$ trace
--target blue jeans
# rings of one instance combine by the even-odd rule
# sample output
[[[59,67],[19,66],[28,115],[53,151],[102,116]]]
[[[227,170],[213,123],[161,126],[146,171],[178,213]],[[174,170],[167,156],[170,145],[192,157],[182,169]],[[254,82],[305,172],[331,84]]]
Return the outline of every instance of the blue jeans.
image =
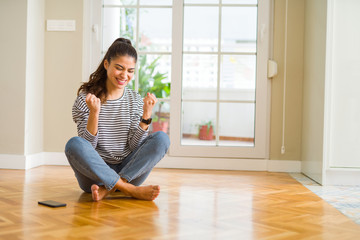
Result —
[[[137,186],[141,185],[145,180],[155,165],[163,158],[167,151],[170,144],[169,137],[163,132],[156,132],[151,134],[144,140],[142,144],[118,164],[109,164],[104,161],[88,141],[80,137],[72,137],[67,143],[65,149],[65,153],[78,181],[80,188],[86,192],[91,192],[91,187],[94,183],[100,186],[105,186],[107,190],[112,190],[120,178],[120,177],[125,179],[130,183]]]

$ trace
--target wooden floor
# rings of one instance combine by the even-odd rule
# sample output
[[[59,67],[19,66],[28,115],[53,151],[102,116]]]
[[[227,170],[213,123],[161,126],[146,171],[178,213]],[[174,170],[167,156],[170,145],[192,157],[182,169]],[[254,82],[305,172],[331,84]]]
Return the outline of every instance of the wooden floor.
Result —
[[[250,172],[236,171],[212,171],[155,169],[147,180],[146,184],[161,184],[161,195],[153,202],[136,200],[125,197],[118,193],[101,202],[92,202],[91,197],[80,190],[69,166],[43,166],[29,170],[0,170],[0,239],[154,239],[325,239],[334,239],[339,240],[360,238],[360,226],[354,223],[334,208],[285,173]],[[67,207],[54,209],[38,205],[37,201],[49,199],[67,203]]]

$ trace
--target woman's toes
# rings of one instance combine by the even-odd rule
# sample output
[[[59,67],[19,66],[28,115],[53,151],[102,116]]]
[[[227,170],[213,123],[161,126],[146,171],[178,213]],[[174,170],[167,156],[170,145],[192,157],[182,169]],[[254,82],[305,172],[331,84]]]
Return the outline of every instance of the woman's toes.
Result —
[[[95,201],[99,201],[99,186],[98,186],[95,184],[94,183],[91,187],[92,195],[93,200]]]

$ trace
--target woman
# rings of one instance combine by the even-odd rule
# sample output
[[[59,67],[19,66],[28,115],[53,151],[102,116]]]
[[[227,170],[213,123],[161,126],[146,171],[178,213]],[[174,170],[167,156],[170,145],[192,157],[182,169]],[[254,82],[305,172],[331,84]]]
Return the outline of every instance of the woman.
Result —
[[[65,153],[78,181],[80,188],[86,192],[91,192],[94,201],[99,201],[116,190],[138,199],[153,200],[159,195],[160,189],[159,185],[140,186],[145,180],[155,165],[164,157],[170,144],[168,136],[164,132],[148,133],[149,125],[151,121],[152,110],[157,101],[154,94],[147,93],[144,99],[137,93],[126,87],[133,77],[138,54],[131,44],[130,40],[119,37],[109,48],[97,70],[90,75],[89,81],[81,86],[78,91],[78,96],[73,106],[72,113],[73,119],[77,125],[78,137],[71,138],[66,145]]]

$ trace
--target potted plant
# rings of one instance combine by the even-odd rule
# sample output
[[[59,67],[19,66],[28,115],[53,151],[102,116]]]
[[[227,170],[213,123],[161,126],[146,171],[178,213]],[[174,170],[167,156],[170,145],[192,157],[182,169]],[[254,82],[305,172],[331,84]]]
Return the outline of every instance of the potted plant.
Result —
[[[199,125],[199,139],[202,140],[213,140],[213,126],[212,121],[206,121],[208,122],[204,122],[200,124]]]

